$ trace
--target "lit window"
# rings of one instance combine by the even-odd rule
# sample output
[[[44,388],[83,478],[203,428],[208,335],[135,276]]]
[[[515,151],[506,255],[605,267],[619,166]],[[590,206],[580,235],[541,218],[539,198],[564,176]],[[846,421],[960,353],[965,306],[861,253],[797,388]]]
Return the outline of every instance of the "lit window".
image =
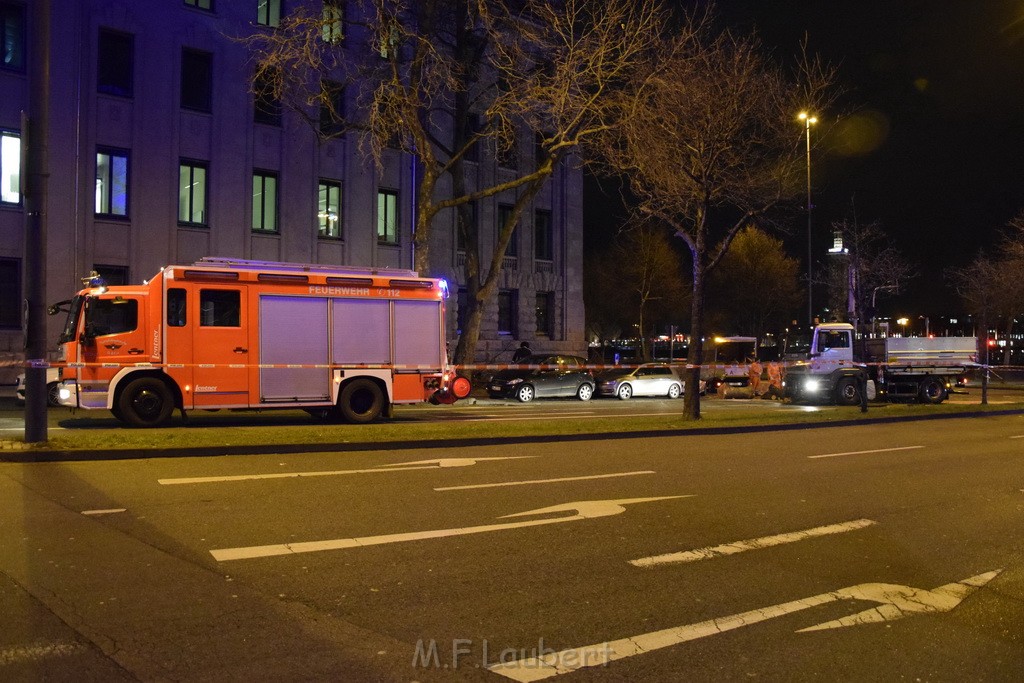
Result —
[[[324,0],[322,15],[322,38],[324,42],[331,44],[339,44],[342,40],[344,36],[343,29],[343,23],[344,17],[342,0]]]
[[[396,191],[388,190],[379,190],[378,195],[377,218],[377,234],[379,242],[389,244],[397,244],[398,206],[398,195]]]
[[[96,157],[96,174],[95,211],[96,215],[115,216],[128,216],[128,155],[126,151],[106,150],[99,150]]]
[[[178,222],[183,224],[207,226],[207,166],[194,162],[182,161],[180,165],[179,180],[179,205]]]
[[[262,172],[255,172],[253,176],[252,225],[252,231],[273,233],[278,231],[277,224],[277,177],[273,174]]]
[[[340,205],[341,189],[340,183],[322,180],[319,184],[318,199],[318,233],[320,237],[331,238],[341,238],[341,209]]]
[[[7,203],[20,203],[20,172],[21,160],[20,137],[16,134],[5,131],[0,131],[0,202]]]
[[[282,13],[281,10],[281,0],[258,0],[257,7],[257,24],[273,27],[279,27]]]

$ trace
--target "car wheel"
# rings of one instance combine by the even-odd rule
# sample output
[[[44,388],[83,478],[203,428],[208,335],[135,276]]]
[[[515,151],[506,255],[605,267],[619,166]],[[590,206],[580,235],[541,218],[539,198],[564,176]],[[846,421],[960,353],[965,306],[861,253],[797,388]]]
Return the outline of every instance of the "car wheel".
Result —
[[[682,387],[678,384],[673,384],[669,387],[668,394],[669,399],[677,399],[682,393]]]
[[[515,395],[516,399],[523,403],[530,402],[535,396],[533,385],[526,384],[521,386],[516,390]]]
[[[52,382],[47,385],[47,402],[49,406],[59,406],[59,382]]]
[[[576,396],[579,400],[583,401],[587,401],[591,399],[593,395],[594,391],[593,386],[587,383],[584,383],[577,389]]]
[[[618,388],[616,395],[619,399],[624,400],[629,400],[632,396],[632,389],[631,385],[627,384],[621,384]]]

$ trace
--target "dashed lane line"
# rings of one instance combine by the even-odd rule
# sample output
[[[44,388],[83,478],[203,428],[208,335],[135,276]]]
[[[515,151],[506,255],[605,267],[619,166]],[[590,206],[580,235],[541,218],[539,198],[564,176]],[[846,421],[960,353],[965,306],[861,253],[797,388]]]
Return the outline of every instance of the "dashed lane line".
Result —
[[[632,566],[647,568],[665,564],[674,564],[691,562],[740,553],[746,551],[776,546],[801,541],[806,539],[855,531],[878,523],[868,519],[859,519],[852,521],[817,527],[799,531],[751,539],[693,550],[652,556],[629,561]]]
[[[907,446],[905,447],[899,447],[848,452],[815,455],[807,456],[810,459],[830,458],[837,457],[855,455],[870,454],[901,451],[921,449],[925,446]]]

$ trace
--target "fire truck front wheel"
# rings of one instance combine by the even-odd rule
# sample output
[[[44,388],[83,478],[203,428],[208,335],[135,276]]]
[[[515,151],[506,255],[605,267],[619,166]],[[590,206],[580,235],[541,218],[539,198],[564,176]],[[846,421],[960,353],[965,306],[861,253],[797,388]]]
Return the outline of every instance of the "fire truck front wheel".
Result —
[[[343,386],[338,399],[338,409],[342,418],[347,422],[358,423],[368,423],[377,419],[382,413],[384,406],[384,397],[383,392],[377,383],[368,379],[354,379]]]
[[[120,393],[116,405],[115,417],[130,425],[140,427],[154,427],[164,424],[170,417],[174,407],[173,395],[165,383],[159,379],[151,377],[142,377],[129,382]]]

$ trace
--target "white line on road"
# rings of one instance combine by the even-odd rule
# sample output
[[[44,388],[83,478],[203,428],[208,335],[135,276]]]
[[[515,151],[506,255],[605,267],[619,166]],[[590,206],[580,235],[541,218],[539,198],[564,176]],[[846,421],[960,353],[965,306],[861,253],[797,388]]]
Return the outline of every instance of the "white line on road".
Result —
[[[1024,438],[1024,435],[1017,435],[1015,436],[1011,436],[1008,438],[1013,439],[1019,439]]]
[[[52,643],[40,643],[31,645],[11,647],[0,649],[0,665],[8,665],[38,661],[49,657],[77,655],[86,649],[80,644],[72,642],[54,642]]]
[[[533,458],[538,456],[521,456],[448,458],[381,465],[375,468],[346,470],[296,472],[261,474],[159,479],[158,483],[162,485],[174,485],[204,483],[214,483],[270,479],[332,476],[356,474],[389,473],[394,472],[472,466],[478,462]]]
[[[899,447],[849,452],[827,454],[807,456],[810,459],[828,458],[853,455],[869,454],[899,451],[912,450],[924,448],[924,446],[908,446],[906,447]]]
[[[551,483],[588,480],[654,474],[654,471],[633,471],[627,472],[615,473],[546,479],[480,484],[443,487],[435,487],[434,491],[446,491],[489,488]]]
[[[120,508],[116,509],[107,509],[85,510],[80,514],[87,515],[97,515],[112,514],[117,513],[126,512],[126,508]]]
[[[851,521],[782,534],[746,540],[693,550],[647,557],[629,561],[630,564],[638,567],[647,568],[663,564],[685,563],[740,553],[749,550],[759,549],[791,543],[807,539],[859,530],[876,524],[874,520],[860,519]]]
[[[563,650],[513,661],[504,661],[486,667],[490,671],[522,683],[541,680],[573,672],[582,668],[606,665],[611,662],[722,633],[821,605],[846,600],[875,601],[879,606],[845,619],[817,625],[800,631],[827,629],[896,620],[913,615],[947,612],[958,606],[962,600],[997,576],[1003,570],[999,569],[930,590],[917,589],[909,586],[881,583],[862,584],[756,610],[583,647]]]

